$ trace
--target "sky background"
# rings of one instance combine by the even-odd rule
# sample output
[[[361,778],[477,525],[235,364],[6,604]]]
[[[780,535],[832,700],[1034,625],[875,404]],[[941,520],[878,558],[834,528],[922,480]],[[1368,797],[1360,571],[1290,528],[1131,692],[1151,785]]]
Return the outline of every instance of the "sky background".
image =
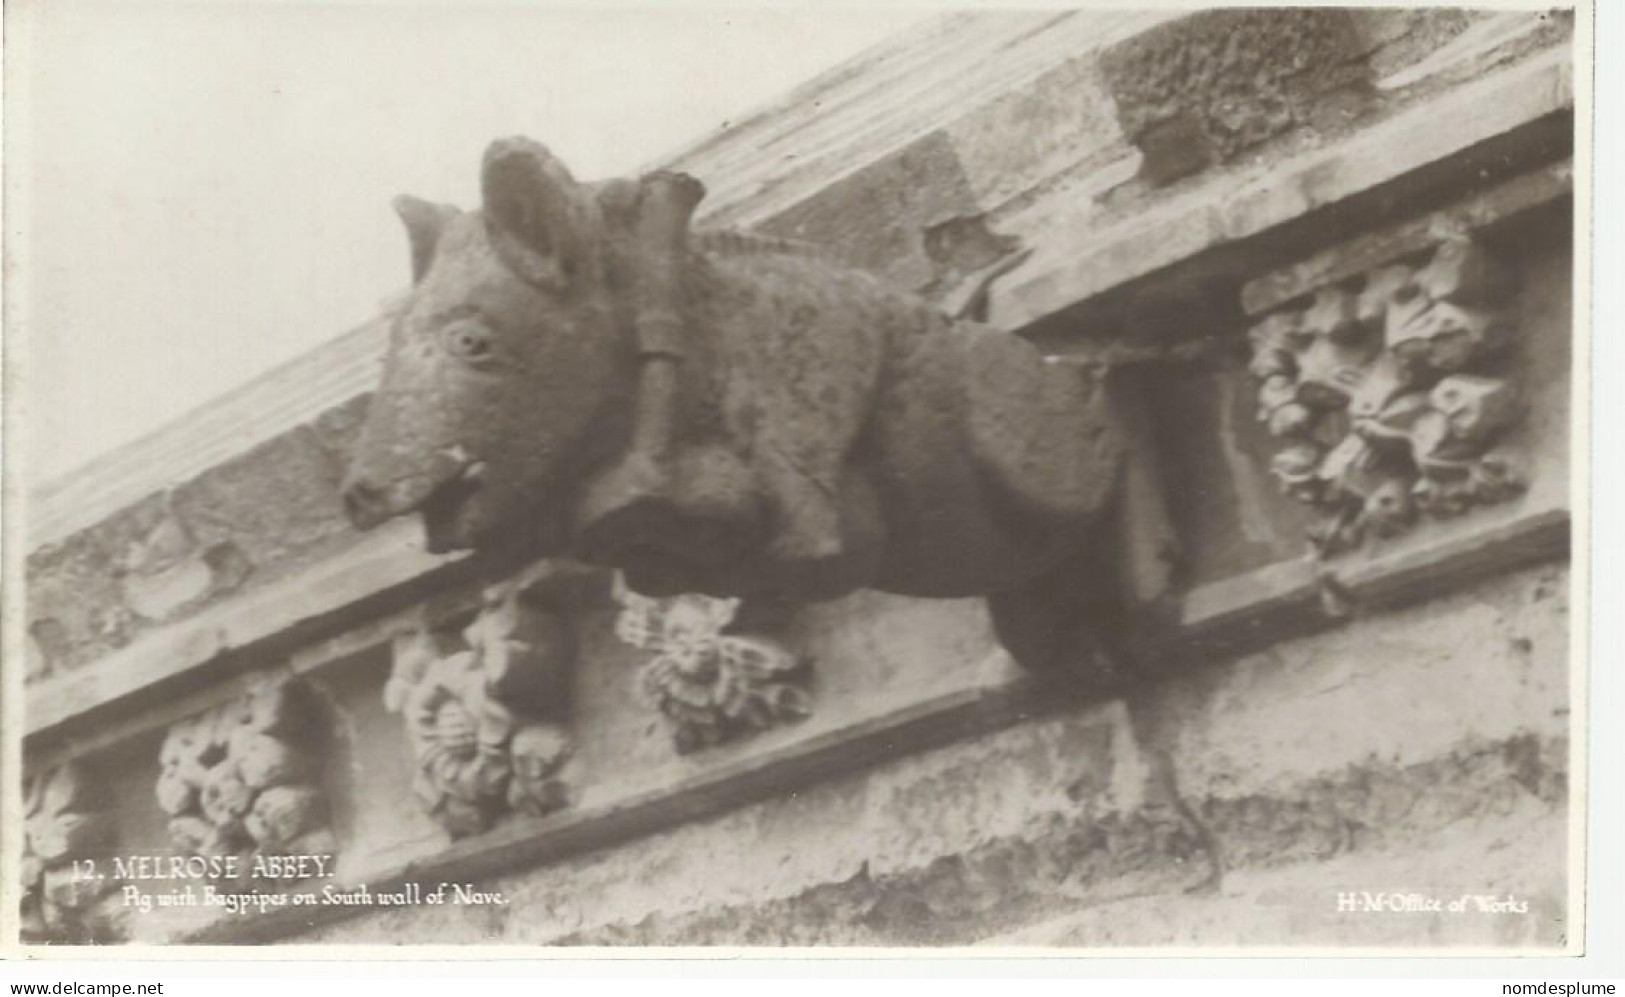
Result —
[[[25,383],[16,417],[28,427],[29,480],[53,479],[368,319],[407,279],[405,238],[387,202],[400,191],[472,207],[481,152],[494,137],[520,133],[545,141],[583,180],[633,170],[687,145],[931,12],[923,9],[696,9],[566,11],[544,5],[461,6],[393,3],[34,3],[7,3],[7,216],[10,292],[23,298],[22,348],[7,352],[8,384]]]

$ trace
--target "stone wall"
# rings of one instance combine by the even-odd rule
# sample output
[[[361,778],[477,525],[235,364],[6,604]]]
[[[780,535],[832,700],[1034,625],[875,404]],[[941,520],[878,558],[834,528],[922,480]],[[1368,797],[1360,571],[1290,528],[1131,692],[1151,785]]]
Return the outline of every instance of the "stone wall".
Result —
[[[749,621],[772,668],[729,689],[662,670],[664,619],[695,612],[705,653],[721,654],[730,607],[710,602],[640,606],[598,574],[560,563],[495,574],[474,558],[425,554],[411,522],[362,536],[344,522],[336,485],[377,372],[384,318],[33,497],[29,516],[26,921],[38,940],[796,944],[1571,946],[1569,672],[1567,644],[1572,96],[1568,13],[1315,10],[948,15],[839,67],[667,163],[707,182],[703,221],[813,241],[944,304],[1031,339],[1061,362],[1131,368],[1183,548],[1179,597],[1140,650],[1141,674],[1123,695],[1104,700],[1031,681],[996,647],[979,601],[920,602],[867,593]],[[333,853],[332,874],[283,888],[354,896],[455,882],[503,901],[441,907],[327,902],[238,916],[208,905],[140,913],[110,884],[73,882],[76,859],[219,853]],[[1399,890],[1450,898],[1518,898],[1519,913],[1339,912],[1339,893]],[[526,709],[492,711],[471,687],[518,661],[541,680]]]

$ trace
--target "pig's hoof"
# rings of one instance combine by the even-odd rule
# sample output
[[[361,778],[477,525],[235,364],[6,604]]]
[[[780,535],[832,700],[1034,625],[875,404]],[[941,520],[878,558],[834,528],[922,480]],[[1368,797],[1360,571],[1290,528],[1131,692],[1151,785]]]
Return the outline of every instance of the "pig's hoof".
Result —
[[[767,553],[775,573],[782,581],[781,588],[784,594],[798,601],[816,601],[838,597],[864,585],[872,571],[865,558],[852,556],[839,536],[806,537],[793,535],[779,536],[769,544]]]

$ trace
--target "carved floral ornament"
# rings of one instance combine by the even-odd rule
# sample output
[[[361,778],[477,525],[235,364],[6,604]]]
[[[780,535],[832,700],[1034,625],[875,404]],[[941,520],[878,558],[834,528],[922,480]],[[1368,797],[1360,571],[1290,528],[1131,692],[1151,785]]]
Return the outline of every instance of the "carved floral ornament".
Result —
[[[296,680],[270,680],[235,700],[171,727],[160,751],[161,772],[156,789],[159,804],[170,817],[169,833],[176,846],[189,854],[316,854],[336,851],[329,825],[326,798],[318,783],[320,751],[325,732],[324,718],[311,690]]]
[[[403,716],[416,763],[415,791],[431,816],[456,838],[485,831],[507,812],[540,817],[572,802],[570,762],[574,747],[560,720],[575,654],[573,624],[565,613],[527,598],[522,585],[510,583],[488,589],[476,618],[457,637],[422,628],[396,640],[392,674],[383,694],[387,708]]]
[[[777,642],[764,637],[723,633],[734,621],[742,601],[691,594],[656,600],[632,592],[617,574],[613,595],[622,608],[615,621],[616,634],[629,645],[652,654],[640,671],[638,682],[642,696],[670,722],[677,750],[683,753],[724,742],[747,733],[810,716],[811,703],[802,685],[807,671],[804,661]]]
[[[96,810],[97,793],[83,766],[73,762],[23,779],[22,849],[19,863],[21,928],[25,939],[32,937],[69,938],[94,937],[86,915],[87,908],[110,887],[109,881],[87,880],[74,875],[73,861],[91,855],[111,842],[114,830],[109,814]]]
[[[1284,490],[1320,514],[1309,535],[1317,555],[1329,556],[1358,547],[1369,535],[1392,536],[1408,530],[1420,515],[1446,517],[1517,494],[1524,485],[1516,461],[1497,445],[1523,412],[1518,386],[1506,360],[1515,334],[1502,310],[1513,292],[1512,274],[1472,240],[1460,236],[1441,243],[1423,266],[1385,265],[1351,282],[1321,289],[1307,308],[1277,311],[1251,329],[1252,373],[1261,379],[1259,417],[1283,443],[1271,465]]]

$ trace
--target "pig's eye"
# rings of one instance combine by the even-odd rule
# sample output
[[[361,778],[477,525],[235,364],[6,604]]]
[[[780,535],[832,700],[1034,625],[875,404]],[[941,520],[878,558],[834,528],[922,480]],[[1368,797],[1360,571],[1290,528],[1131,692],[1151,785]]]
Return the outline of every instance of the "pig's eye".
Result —
[[[485,324],[473,319],[459,319],[448,324],[441,331],[442,342],[446,350],[454,356],[474,366],[489,366],[496,361],[491,330]]]

